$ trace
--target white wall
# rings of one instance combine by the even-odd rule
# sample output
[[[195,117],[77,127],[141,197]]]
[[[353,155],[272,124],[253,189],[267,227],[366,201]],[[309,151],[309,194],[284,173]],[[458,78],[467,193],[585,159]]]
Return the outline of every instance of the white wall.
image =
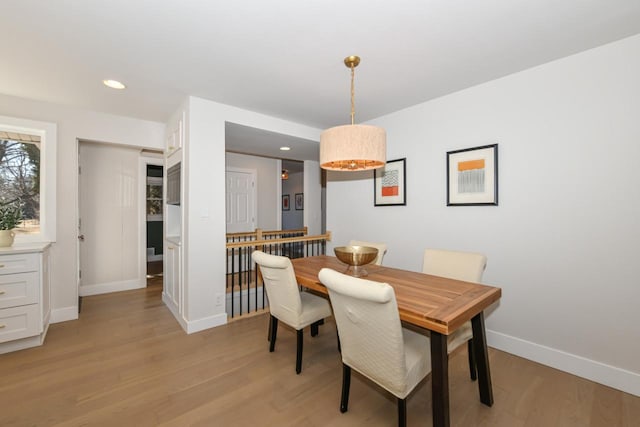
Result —
[[[278,162],[276,159],[226,152],[226,166],[247,169],[254,169],[257,173],[256,179],[257,207],[257,227],[266,230],[273,230],[278,228],[278,205],[277,186],[279,183],[280,172],[278,166]]]
[[[279,191],[281,167],[279,160],[255,156],[226,152],[226,166],[248,169],[256,169],[258,173],[258,227],[267,230],[293,228],[301,228],[307,225],[309,235],[322,234],[321,187],[321,170],[317,161],[304,161],[304,171],[299,180],[291,173],[289,182],[300,181],[300,185],[296,185],[296,189],[289,189],[287,181],[282,181],[283,194],[290,194],[291,210],[287,212],[282,212],[282,226],[278,220],[281,195]],[[295,193],[304,193],[304,211],[296,211],[294,201]],[[285,222],[285,216],[294,218],[289,222]]]
[[[639,283],[640,195],[637,166],[640,155],[640,36],[636,36],[437,99],[375,120],[388,134],[388,159],[407,157],[407,207],[373,207],[372,174],[346,177],[330,173],[327,192],[328,228],[334,232],[334,246],[353,237],[388,243],[389,249],[384,264],[420,271],[423,247],[431,247],[483,252],[489,257],[484,282],[502,287],[503,297],[487,320],[490,345],[640,395]],[[446,151],[499,143],[499,207],[446,207]]]
[[[314,161],[305,161],[304,164],[304,223],[308,228],[308,235],[317,235],[322,234],[322,219],[323,215],[322,210],[322,185],[321,170],[318,162]]]
[[[225,202],[225,185],[211,185],[225,182],[225,122],[230,122],[291,136],[318,141],[321,130],[257,113],[194,97],[187,99],[189,119],[187,143],[184,163],[187,194],[184,210],[187,226],[183,235],[185,295],[187,307],[186,318],[190,332],[226,323],[226,316],[224,304],[216,305],[217,295],[221,300],[225,293]]]
[[[88,111],[65,106],[34,101],[0,94],[0,115],[57,123],[57,235],[55,244],[51,246],[52,321],[70,320],[77,317],[78,292],[77,285],[77,262],[76,247],[77,225],[78,182],[77,169],[78,152],[77,139],[116,143],[153,149],[163,149],[164,133],[164,124]]]

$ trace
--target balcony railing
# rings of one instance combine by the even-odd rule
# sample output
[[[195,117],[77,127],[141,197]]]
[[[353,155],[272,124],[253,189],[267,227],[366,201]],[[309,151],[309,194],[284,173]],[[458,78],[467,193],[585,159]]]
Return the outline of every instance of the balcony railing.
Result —
[[[255,250],[261,250],[266,253],[294,258],[319,255],[324,255],[326,251],[326,242],[331,240],[331,232],[321,235],[307,236],[307,228],[296,230],[257,231],[242,233],[227,233],[227,280],[226,287],[227,291],[226,308],[227,312],[231,318],[262,312],[268,304],[263,288],[263,283],[250,254]]]

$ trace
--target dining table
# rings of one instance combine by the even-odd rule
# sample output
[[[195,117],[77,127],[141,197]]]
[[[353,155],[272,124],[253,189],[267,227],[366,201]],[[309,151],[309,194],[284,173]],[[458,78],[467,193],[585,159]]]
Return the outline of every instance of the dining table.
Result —
[[[433,427],[448,427],[450,423],[447,338],[466,322],[471,320],[473,335],[473,348],[475,355],[480,401],[487,406],[493,406],[493,396],[484,320],[484,310],[501,298],[501,288],[379,265],[368,265],[364,267],[368,273],[365,279],[390,284],[394,289],[401,321],[419,328],[429,331],[431,360],[432,400]],[[349,267],[332,256],[320,255],[291,260],[295,271],[297,281],[300,285],[319,293],[329,295],[326,287],[319,282],[318,274],[322,268],[328,268],[345,273]]]

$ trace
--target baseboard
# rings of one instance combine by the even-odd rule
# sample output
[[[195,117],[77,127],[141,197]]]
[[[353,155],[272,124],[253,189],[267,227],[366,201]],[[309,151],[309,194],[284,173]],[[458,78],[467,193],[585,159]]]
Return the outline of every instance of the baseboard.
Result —
[[[629,371],[558,350],[497,332],[487,330],[487,342],[489,346],[536,362],[625,392],[640,397],[640,374]]]
[[[187,325],[186,332],[189,334],[201,331],[207,329],[223,325],[227,323],[227,313],[221,313],[219,314],[192,321],[187,321]]]
[[[187,328],[188,326],[186,321],[180,314],[178,308],[164,292],[162,294],[162,300],[165,305],[170,311],[178,322],[184,331],[187,332]]]
[[[73,320],[77,320],[79,316],[78,315],[78,306],[69,306],[71,307],[66,307],[58,309],[52,309],[50,317],[50,323],[58,323]]]
[[[88,296],[128,290],[144,288],[146,285],[146,281],[142,281],[139,279],[128,280],[89,285],[83,285],[79,287],[79,296]]]
[[[179,312],[178,308],[163,291],[162,299],[165,304],[186,333],[189,334],[201,331],[207,329],[223,325],[227,323],[227,314],[223,313],[196,320],[190,321],[184,318]]]
[[[38,346],[42,345],[44,341],[44,335],[46,334],[46,330],[44,333],[31,337],[0,343],[0,354],[3,354],[21,350]]]

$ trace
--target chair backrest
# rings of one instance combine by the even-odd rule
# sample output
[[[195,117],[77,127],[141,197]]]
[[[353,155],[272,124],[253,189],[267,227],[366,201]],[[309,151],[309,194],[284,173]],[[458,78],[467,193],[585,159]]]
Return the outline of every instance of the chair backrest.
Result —
[[[318,277],[328,290],[340,339],[342,359],[344,363],[395,394],[402,394],[406,388],[406,364],[402,329],[394,291],[390,285],[349,276],[323,267]]]
[[[487,259],[483,254],[466,252],[432,249],[426,249],[424,252],[423,267],[423,273],[459,280],[478,283],[481,282],[483,273],[486,267]]]
[[[373,247],[378,249],[378,254],[374,263],[374,264],[378,265],[382,265],[383,258],[386,253],[387,249],[387,245],[384,243],[378,243],[362,241],[355,240],[351,240],[349,243],[350,246],[364,246]]]
[[[267,254],[261,251],[253,251],[252,256],[253,260],[258,264],[263,278],[269,302],[270,310],[272,315],[286,323],[292,323],[301,314],[302,308],[300,293],[297,283],[294,270],[290,259],[286,257]]]

